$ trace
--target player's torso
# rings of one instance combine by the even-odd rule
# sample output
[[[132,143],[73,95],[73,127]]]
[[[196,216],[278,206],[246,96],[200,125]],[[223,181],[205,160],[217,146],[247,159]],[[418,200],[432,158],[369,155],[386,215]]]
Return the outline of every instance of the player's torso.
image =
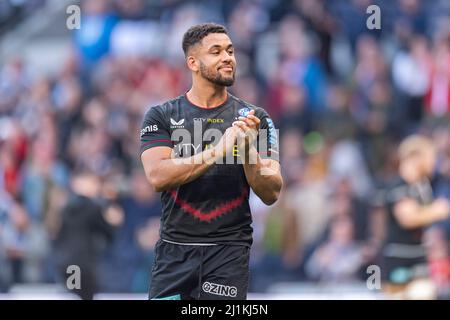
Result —
[[[162,196],[165,217],[163,219],[166,224],[166,236],[171,236],[171,240],[186,241],[192,240],[201,241],[208,234],[213,242],[214,236],[219,242],[227,239],[236,240],[243,237],[238,235],[241,229],[246,229],[244,238],[249,241],[251,232],[250,226],[251,218],[248,197],[249,188],[236,146],[229,158],[224,158],[221,163],[212,165],[204,174],[192,181],[177,188],[164,192]],[[226,129],[230,127],[237,119],[240,113],[244,113],[246,107],[234,100],[229,98],[225,104],[211,109],[203,109],[192,104],[186,98],[182,97],[174,101],[164,110],[166,121],[169,121],[169,130],[175,156],[186,158],[211,147],[219,141]],[[184,240],[183,234],[188,235]],[[194,234],[200,237],[195,239]]]
[[[390,190],[390,194],[388,196],[392,198],[388,206],[389,216],[388,241],[394,243],[399,243],[419,245],[422,243],[422,237],[423,229],[422,227],[410,229],[403,228],[397,220],[394,214],[394,207],[398,200],[405,197],[416,200],[421,205],[426,205],[432,202],[433,198],[433,192],[432,187],[428,180],[425,180],[420,183],[413,185],[408,184],[402,180],[400,180],[397,185]]]
[[[226,103],[214,108],[208,109],[198,107],[189,102],[185,97],[176,100],[166,111],[166,115],[169,119],[170,133],[175,156],[180,157],[188,157],[203,151],[208,148],[210,148],[220,140],[226,129],[232,126],[232,123],[238,119],[239,113],[244,113],[248,108],[244,107],[232,99],[228,99]],[[234,163],[239,163],[239,153],[236,147],[233,152]],[[231,164],[229,158],[225,164]],[[233,167],[226,167],[230,169]]]

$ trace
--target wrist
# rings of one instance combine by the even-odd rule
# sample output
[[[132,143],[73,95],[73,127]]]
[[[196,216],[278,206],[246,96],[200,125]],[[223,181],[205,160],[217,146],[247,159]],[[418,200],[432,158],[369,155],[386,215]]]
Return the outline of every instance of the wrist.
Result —
[[[241,158],[243,162],[244,165],[251,166],[257,166],[259,163],[259,155],[257,150],[256,147],[252,145],[249,148],[240,150]]]
[[[204,159],[204,162],[209,165],[211,165],[215,163],[217,159],[219,153],[216,146],[205,150],[203,155]]]

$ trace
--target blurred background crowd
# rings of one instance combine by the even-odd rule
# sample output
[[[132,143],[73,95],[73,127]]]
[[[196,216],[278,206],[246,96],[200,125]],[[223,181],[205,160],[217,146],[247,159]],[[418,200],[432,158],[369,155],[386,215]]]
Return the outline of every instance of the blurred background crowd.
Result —
[[[161,211],[159,197],[146,182],[139,158],[139,132],[144,113],[150,107],[186,92],[190,85],[190,75],[185,66],[181,43],[182,34],[193,24],[210,21],[225,24],[237,50],[238,78],[230,91],[236,96],[268,110],[280,132],[280,156],[285,184],[280,200],[269,208],[252,196],[254,243],[252,252],[250,292],[266,292],[276,284],[309,282],[342,284],[366,280],[366,266],[376,264],[386,231],[386,216],[380,191],[398,175],[396,150],[400,140],[411,133],[422,133],[432,138],[438,150],[435,192],[450,199],[450,2],[443,0],[246,0],[179,1],[175,0],[85,0],[77,3],[81,6],[81,29],[66,30],[69,41],[64,56],[52,62],[48,72],[37,61],[47,59],[36,52],[31,63],[18,52],[2,57],[0,68],[0,292],[6,292],[17,283],[57,283],[60,279],[56,270],[58,235],[64,223],[62,209],[70,197],[72,173],[81,168],[96,172],[99,201],[116,209],[107,238],[101,235],[94,241],[99,290],[103,292],[146,292]],[[47,4],[45,0],[0,1],[0,40]],[[368,30],[366,7],[376,3],[381,9],[381,30]],[[450,232],[450,220],[435,226],[445,234],[437,240],[446,246]],[[65,22],[51,27],[66,29]]]

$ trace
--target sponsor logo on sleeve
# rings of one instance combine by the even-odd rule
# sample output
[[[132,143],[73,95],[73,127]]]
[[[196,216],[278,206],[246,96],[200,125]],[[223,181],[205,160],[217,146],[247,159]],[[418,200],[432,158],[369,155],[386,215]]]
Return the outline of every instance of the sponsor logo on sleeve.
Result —
[[[246,117],[249,113],[251,110],[250,108],[246,107],[244,108],[242,108],[238,110],[238,114],[243,117]]]
[[[155,125],[149,125],[145,127],[140,131],[140,135],[141,137],[148,133],[153,132],[154,132],[158,131],[158,127],[155,123]]]

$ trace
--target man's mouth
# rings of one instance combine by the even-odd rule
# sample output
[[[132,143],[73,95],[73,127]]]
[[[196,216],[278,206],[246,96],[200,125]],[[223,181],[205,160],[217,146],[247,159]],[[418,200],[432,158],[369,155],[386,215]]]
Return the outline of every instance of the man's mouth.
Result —
[[[233,70],[234,69],[230,66],[222,66],[224,67],[220,67],[219,70],[223,70],[225,71],[232,72]]]

